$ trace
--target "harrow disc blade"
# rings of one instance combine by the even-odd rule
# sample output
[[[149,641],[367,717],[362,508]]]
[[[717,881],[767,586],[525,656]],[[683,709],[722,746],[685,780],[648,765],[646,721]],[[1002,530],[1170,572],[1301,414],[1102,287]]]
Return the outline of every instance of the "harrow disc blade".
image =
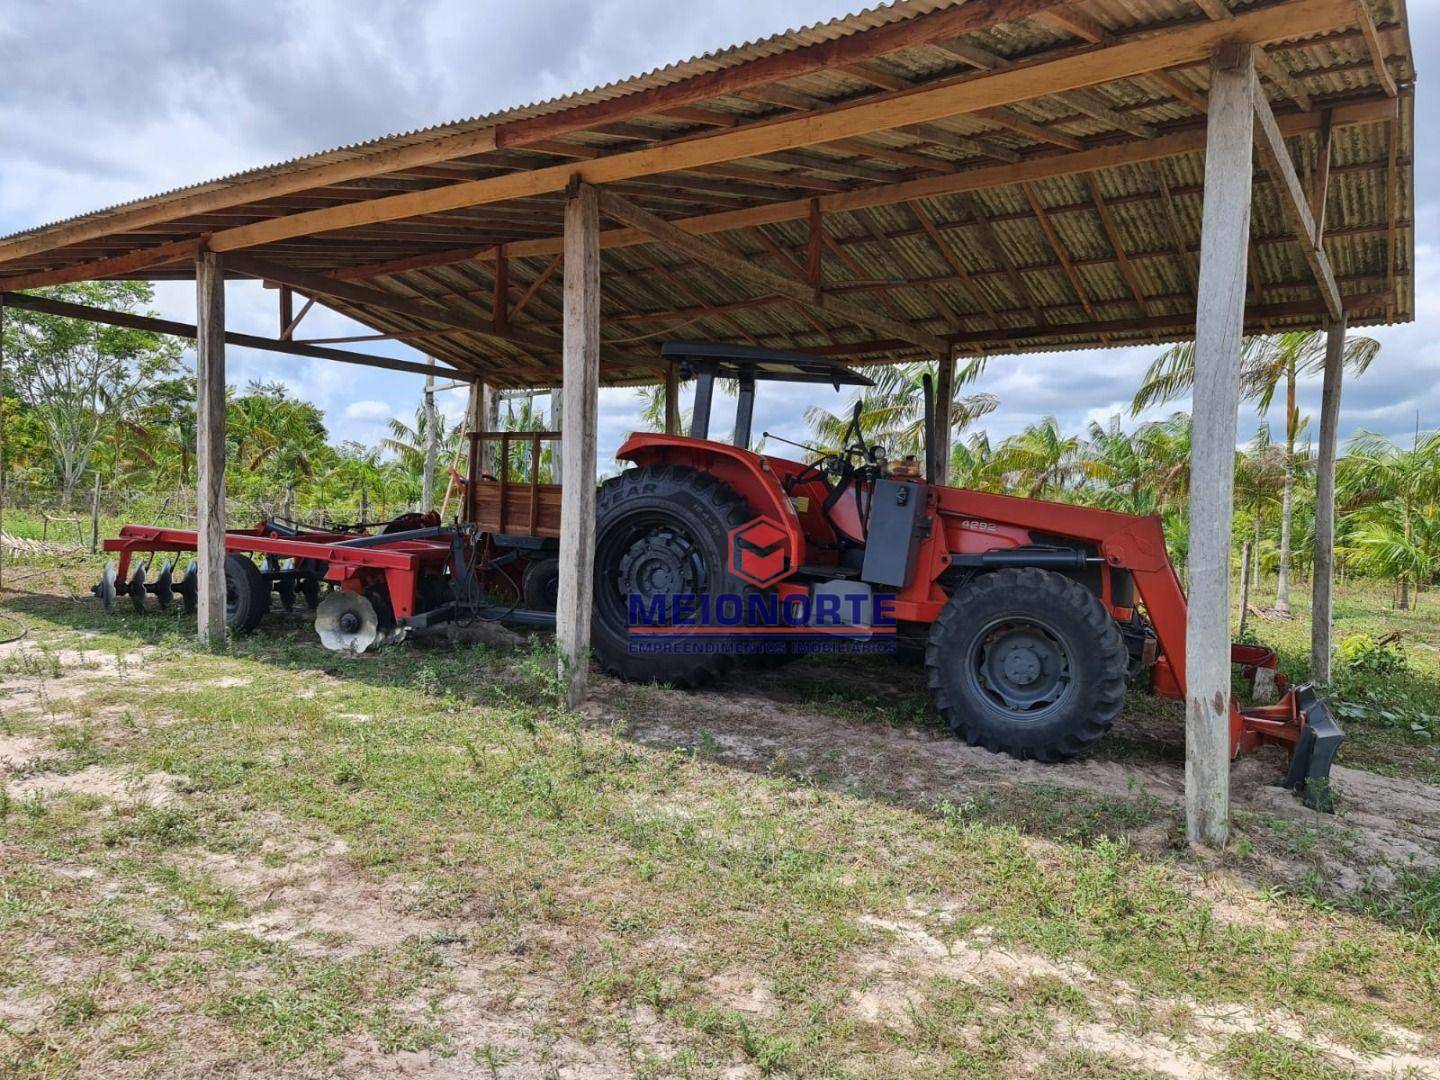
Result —
[[[106,613],[112,613],[117,593],[116,586],[116,568],[114,562],[107,562],[99,582],[91,591],[101,600],[103,608]]]
[[[366,597],[347,590],[334,590],[320,603],[315,620],[315,627],[323,645],[332,651],[358,653],[364,652],[375,644],[380,637],[378,616],[373,605]]]
[[[187,569],[179,585],[175,587],[175,591],[180,594],[183,600],[184,610],[187,614],[195,614],[197,606],[198,582],[198,571],[196,563],[192,560],[188,565]]]
[[[143,567],[137,567],[128,584],[128,594],[134,608],[137,612],[143,613],[146,593],[146,575]]]
[[[168,611],[172,604],[175,593],[173,582],[173,567],[171,562],[168,560],[163,563],[158,577],[154,585],[150,586],[150,590],[156,598],[161,612]]]

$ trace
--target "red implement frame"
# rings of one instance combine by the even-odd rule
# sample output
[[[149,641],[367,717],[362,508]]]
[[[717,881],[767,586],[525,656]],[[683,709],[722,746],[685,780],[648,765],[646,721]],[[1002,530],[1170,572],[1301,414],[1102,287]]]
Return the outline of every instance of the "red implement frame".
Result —
[[[395,539],[371,546],[349,546],[344,542],[357,540],[363,535],[351,532],[307,531],[289,537],[263,527],[226,532],[226,551],[311,560],[326,564],[326,579],[348,590],[363,592],[366,586],[383,579],[396,617],[403,618],[416,614],[416,591],[421,572],[440,569],[452,554],[449,539]],[[118,580],[128,581],[130,562],[135,554],[150,552],[196,552],[197,540],[195,531],[132,525],[123,526],[118,537],[104,541],[104,551],[119,553]]]

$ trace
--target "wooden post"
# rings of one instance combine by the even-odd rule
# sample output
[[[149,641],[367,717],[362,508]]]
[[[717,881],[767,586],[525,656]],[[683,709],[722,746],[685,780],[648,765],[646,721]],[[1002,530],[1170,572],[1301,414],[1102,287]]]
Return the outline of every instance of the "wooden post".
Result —
[[[437,438],[437,416],[435,404],[435,382],[433,373],[426,375],[423,411],[425,428],[423,473],[422,480],[422,510],[427,512],[434,507],[434,475],[438,445]],[[434,361],[431,357],[428,362],[433,369]]]
[[[667,367],[665,379],[664,420],[664,430],[666,434],[677,434],[679,430],[679,403],[680,383],[678,365],[672,361]]]
[[[1250,564],[1254,550],[1252,540],[1246,539],[1242,546],[1241,569],[1241,587],[1240,608],[1238,624],[1238,636],[1243,637],[1246,630],[1248,615],[1248,603],[1250,591]]]
[[[1335,477],[1346,324],[1343,318],[1328,326],[1317,461],[1312,590],[1311,678],[1323,684],[1330,682],[1332,647],[1332,588],[1334,569],[1334,527]]]
[[[4,307],[3,298],[0,298],[0,590],[3,590],[4,544],[3,539],[3,513],[5,497],[5,473],[4,450],[5,421],[4,390],[5,386],[4,371]]]
[[[281,284],[279,288],[278,300],[279,318],[279,329],[278,338],[287,340],[291,335],[294,320],[293,299],[293,290],[291,286]]]
[[[1192,407],[1191,485],[1186,673],[1186,788],[1187,834],[1191,843],[1224,844],[1228,836],[1230,745],[1230,578],[1233,481],[1252,189],[1254,100],[1257,89],[1252,45],[1224,44],[1212,53],[1203,207],[1198,311],[1194,349],[1196,373]]]
[[[196,259],[197,311],[196,362],[197,390],[197,522],[198,554],[197,635],[202,645],[219,645],[225,640],[225,436],[225,348],[224,275],[221,256],[202,248]]]
[[[935,413],[935,428],[933,444],[936,458],[933,471],[935,484],[944,485],[949,483],[949,470],[952,442],[952,413],[955,388],[956,356],[952,353],[937,360],[937,374],[934,391]]]
[[[95,478],[92,499],[92,509],[91,554],[97,554],[99,549],[99,526],[101,490],[101,477],[97,468]]]
[[[551,430],[564,432],[565,395],[563,386],[550,392],[550,426]],[[551,463],[552,481],[562,482],[565,451],[564,438],[551,444]]]
[[[560,672],[569,706],[576,709],[583,702],[587,687],[595,538],[598,388],[600,331],[600,264],[598,192],[588,184],[573,184],[568,195],[564,214],[563,325],[563,415],[560,429],[566,449],[563,459],[561,529],[556,627]]]

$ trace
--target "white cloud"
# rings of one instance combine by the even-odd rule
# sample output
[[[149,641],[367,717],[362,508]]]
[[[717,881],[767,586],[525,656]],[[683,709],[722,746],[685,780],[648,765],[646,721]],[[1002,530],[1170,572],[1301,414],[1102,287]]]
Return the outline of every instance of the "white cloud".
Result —
[[[553,97],[726,46],[861,9],[871,0],[733,0],[728,4],[686,5],[659,0],[536,0],[519,6],[494,0],[433,0],[357,6],[343,0],[215,0],[201,6],[185,0],[116,5],[112,0],[73,0],[65,4],[9,4],[0,20],[0,55],[7,58],[0,99],[0,234],[316,150]],[[1399,439],[1415,425],[1440,426],[1440,200],[1436,200],[1437,124],[1416,127],[1417,323],[1369,330],[1385,344],[1381,357],[1364,378],[1347,380],[1342,430],[1367,426]],[[1129,348],[1028,356],[997,355],[977,388],[999,394],[1002,406],[984,422],[995,439],[1052,414],[1070,431],[1122,411],[1156,348]],[[422,381],[418,376],[232,348],[228,379],[241,388],[251,380],[279,382],[323,410],[333,437],[373,442],[386,416],[412,417],[421,402]],[[807,404],[836,408],[846,396],[768,385],[758,400],[755,427],[803,440]],[[276,296],[250,281],[227,287],[227,322],[235,329],[273,336],[277,320]],[[636,421],[639,403],[633,390],[602,393],[600,462],[604,465]],[[1419,69],[1432,68],[1440,3],[1409,6]],[[167,318],[194,321],[194,287],[188,283],[161,283],[155,305]],[[297,336],[326,337],[361,332],[346,318],[317,307],[305,320]],[[464,392],[442,393],[438,405],[451,420],[464,413]],[[392,342],[368,342],[356,350],[412,358],[416,354]],[[1318,385],[1301,386],[1302,410],[1318,413]],[[1259,418],[1248,407],[1241,417],[1240,436],[1247,439]],[[1141,420],[1188,407],[1183,400],[1148,411]],[[719,432],[731,422],[721,405],[714,422]],[[480,44],[505,41],[476,62]],[[365,415],[377,403],[389,413]]]
[[[370,400],[360,400],[352,403],[347,406],[344,414],[347,419],[368,421],[372,421],[388,419],[391,415],[391,406],[385,402]]]

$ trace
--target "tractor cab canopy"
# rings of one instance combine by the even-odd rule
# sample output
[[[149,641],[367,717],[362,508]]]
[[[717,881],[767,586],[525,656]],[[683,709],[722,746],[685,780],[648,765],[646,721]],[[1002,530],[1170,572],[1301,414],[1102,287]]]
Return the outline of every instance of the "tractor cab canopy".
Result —
[[[662,345],[661,357],[678,364],[680,377],[696,379],[696,387],[690,437],[708,439],[715,382],[717,378],[734,380],[739,387],[733,440],[734,445],[747,449],[750,442],[756,380],[808,383],[828,383],[838,391],[842,385],[871,386],[873,381],[855,370],[825,358],[801,353],[716,342],[674,341]]]

